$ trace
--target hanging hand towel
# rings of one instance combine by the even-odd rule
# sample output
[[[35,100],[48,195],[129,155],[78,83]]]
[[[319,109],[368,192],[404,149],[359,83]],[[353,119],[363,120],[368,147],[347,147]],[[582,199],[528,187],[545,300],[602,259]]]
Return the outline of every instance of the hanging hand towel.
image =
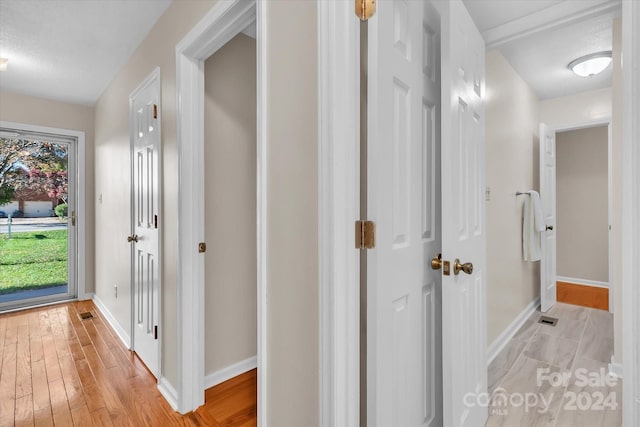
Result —
[[[523,255],[525,261],[539,261],[541,258],[541,232],[545,230],[545,226],[540,197],[536,191],[528,191],[529,196],[525,198],[524,209],[523,232]]]

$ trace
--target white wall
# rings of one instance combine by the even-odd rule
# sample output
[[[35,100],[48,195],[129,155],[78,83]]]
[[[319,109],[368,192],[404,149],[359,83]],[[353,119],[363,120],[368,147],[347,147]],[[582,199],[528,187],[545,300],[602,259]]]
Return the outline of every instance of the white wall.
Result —
[[[257,286],[256,255],[256,41],[240,33],[205,62],[205,239],[207,246],[205,257],[205,302],[206,314],[205,341],[205,374],[211,374],[236,363],[255,356],[257,352]]]
[[[608,213],[608,126],[593,127],[556,133],[556,186],[557,214],[556,218],[557,254],[557,275],[570,278],[602,282],[608,282],[609,268]]]
[[[535,94],[510,65],[498,50],[487,51],[486,62],[487,119],[486,124],[486,182],[491,192],[491,199],[487,203],[487,252],[488,286],[487,290],[488,340],[489,345],[539,294],[539,263],[524,262],[522,254],[522,220],[523,198],[515,195],[516,191],[524,191],[538,188],[538,159],[539,103]]]
[[[565,128],[575,126],[580,126],[586,123],[611,118],[612,110],[612,88],[604,88],[597,90],[584,92],[572,95],[544,100],[540,102],[540,120],[553,128]]]
[[[89,106],[74,104],[3,91],[0,94],[0,120],[40,126],[81,131],[85,133],[85,159],[79,159],[85,163],[85,198],[86,222],[85,226],[86,240],[85,254],[80,254],[85,263],[85,271],[86,277],[85,292],[89,293],[94,292],[94,249],[95,245],[94,214],[94,108]]]

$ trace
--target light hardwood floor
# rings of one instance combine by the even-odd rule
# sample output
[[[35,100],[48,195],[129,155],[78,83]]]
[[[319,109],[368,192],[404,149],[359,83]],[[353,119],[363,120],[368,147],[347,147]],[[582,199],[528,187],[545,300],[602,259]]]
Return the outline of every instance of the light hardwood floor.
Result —
[[[622,423],[622,380],[606,375],[610,358],[613,353],[613,316],[607,311],[566,304],[558,303],[545,315],[559,319],[555,327],[537,323],[542,314],[538,309],[525,323],[503,350],[490,365],[488,373],[489,389],[493,404],[489,408],[489,419],[485,426],[526,427],[620,427]]]
[[[155,380],[135,355],[128,351],[118,339],[91,301],[64,304],[0,315],[0,426],[214,426],[256,426],[256,370],[251,371],[206,391],[206,404],[193,413],[183,416],[174,412],[157,390]],[[80,320],[78,313],[88,311],[93,314],[94,319]]]

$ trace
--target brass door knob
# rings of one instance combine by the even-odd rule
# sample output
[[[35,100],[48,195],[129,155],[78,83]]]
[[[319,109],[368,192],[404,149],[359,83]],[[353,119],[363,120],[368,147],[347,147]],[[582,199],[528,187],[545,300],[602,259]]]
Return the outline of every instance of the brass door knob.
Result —
[[[458,275],[460,271],[462,271],[467,274],[469,274],[469,275],[473,273],[473,264],[468,262],[463,264],[461,264],[459,259],[455,259],[454,264],[454,275]]]
[[[138,242],[138,237],[135,233],[134,235],[130,236],[127,237],[127,242]]]
[[[439,254],[431,260],[431,268],[434,270],[438,270],[442,268],[442,255],[441,253],[437,253]]]

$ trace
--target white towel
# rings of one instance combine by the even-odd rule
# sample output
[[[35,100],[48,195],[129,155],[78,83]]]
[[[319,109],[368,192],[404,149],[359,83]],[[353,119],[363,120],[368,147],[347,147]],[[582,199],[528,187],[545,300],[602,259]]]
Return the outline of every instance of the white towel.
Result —
[[[544,221],[540,197],[537,191],[528,191],[529,196],[525,197],[523,227],[523,252],[524,260],[532,262],[541,260],[541,233],[546,227]]]

